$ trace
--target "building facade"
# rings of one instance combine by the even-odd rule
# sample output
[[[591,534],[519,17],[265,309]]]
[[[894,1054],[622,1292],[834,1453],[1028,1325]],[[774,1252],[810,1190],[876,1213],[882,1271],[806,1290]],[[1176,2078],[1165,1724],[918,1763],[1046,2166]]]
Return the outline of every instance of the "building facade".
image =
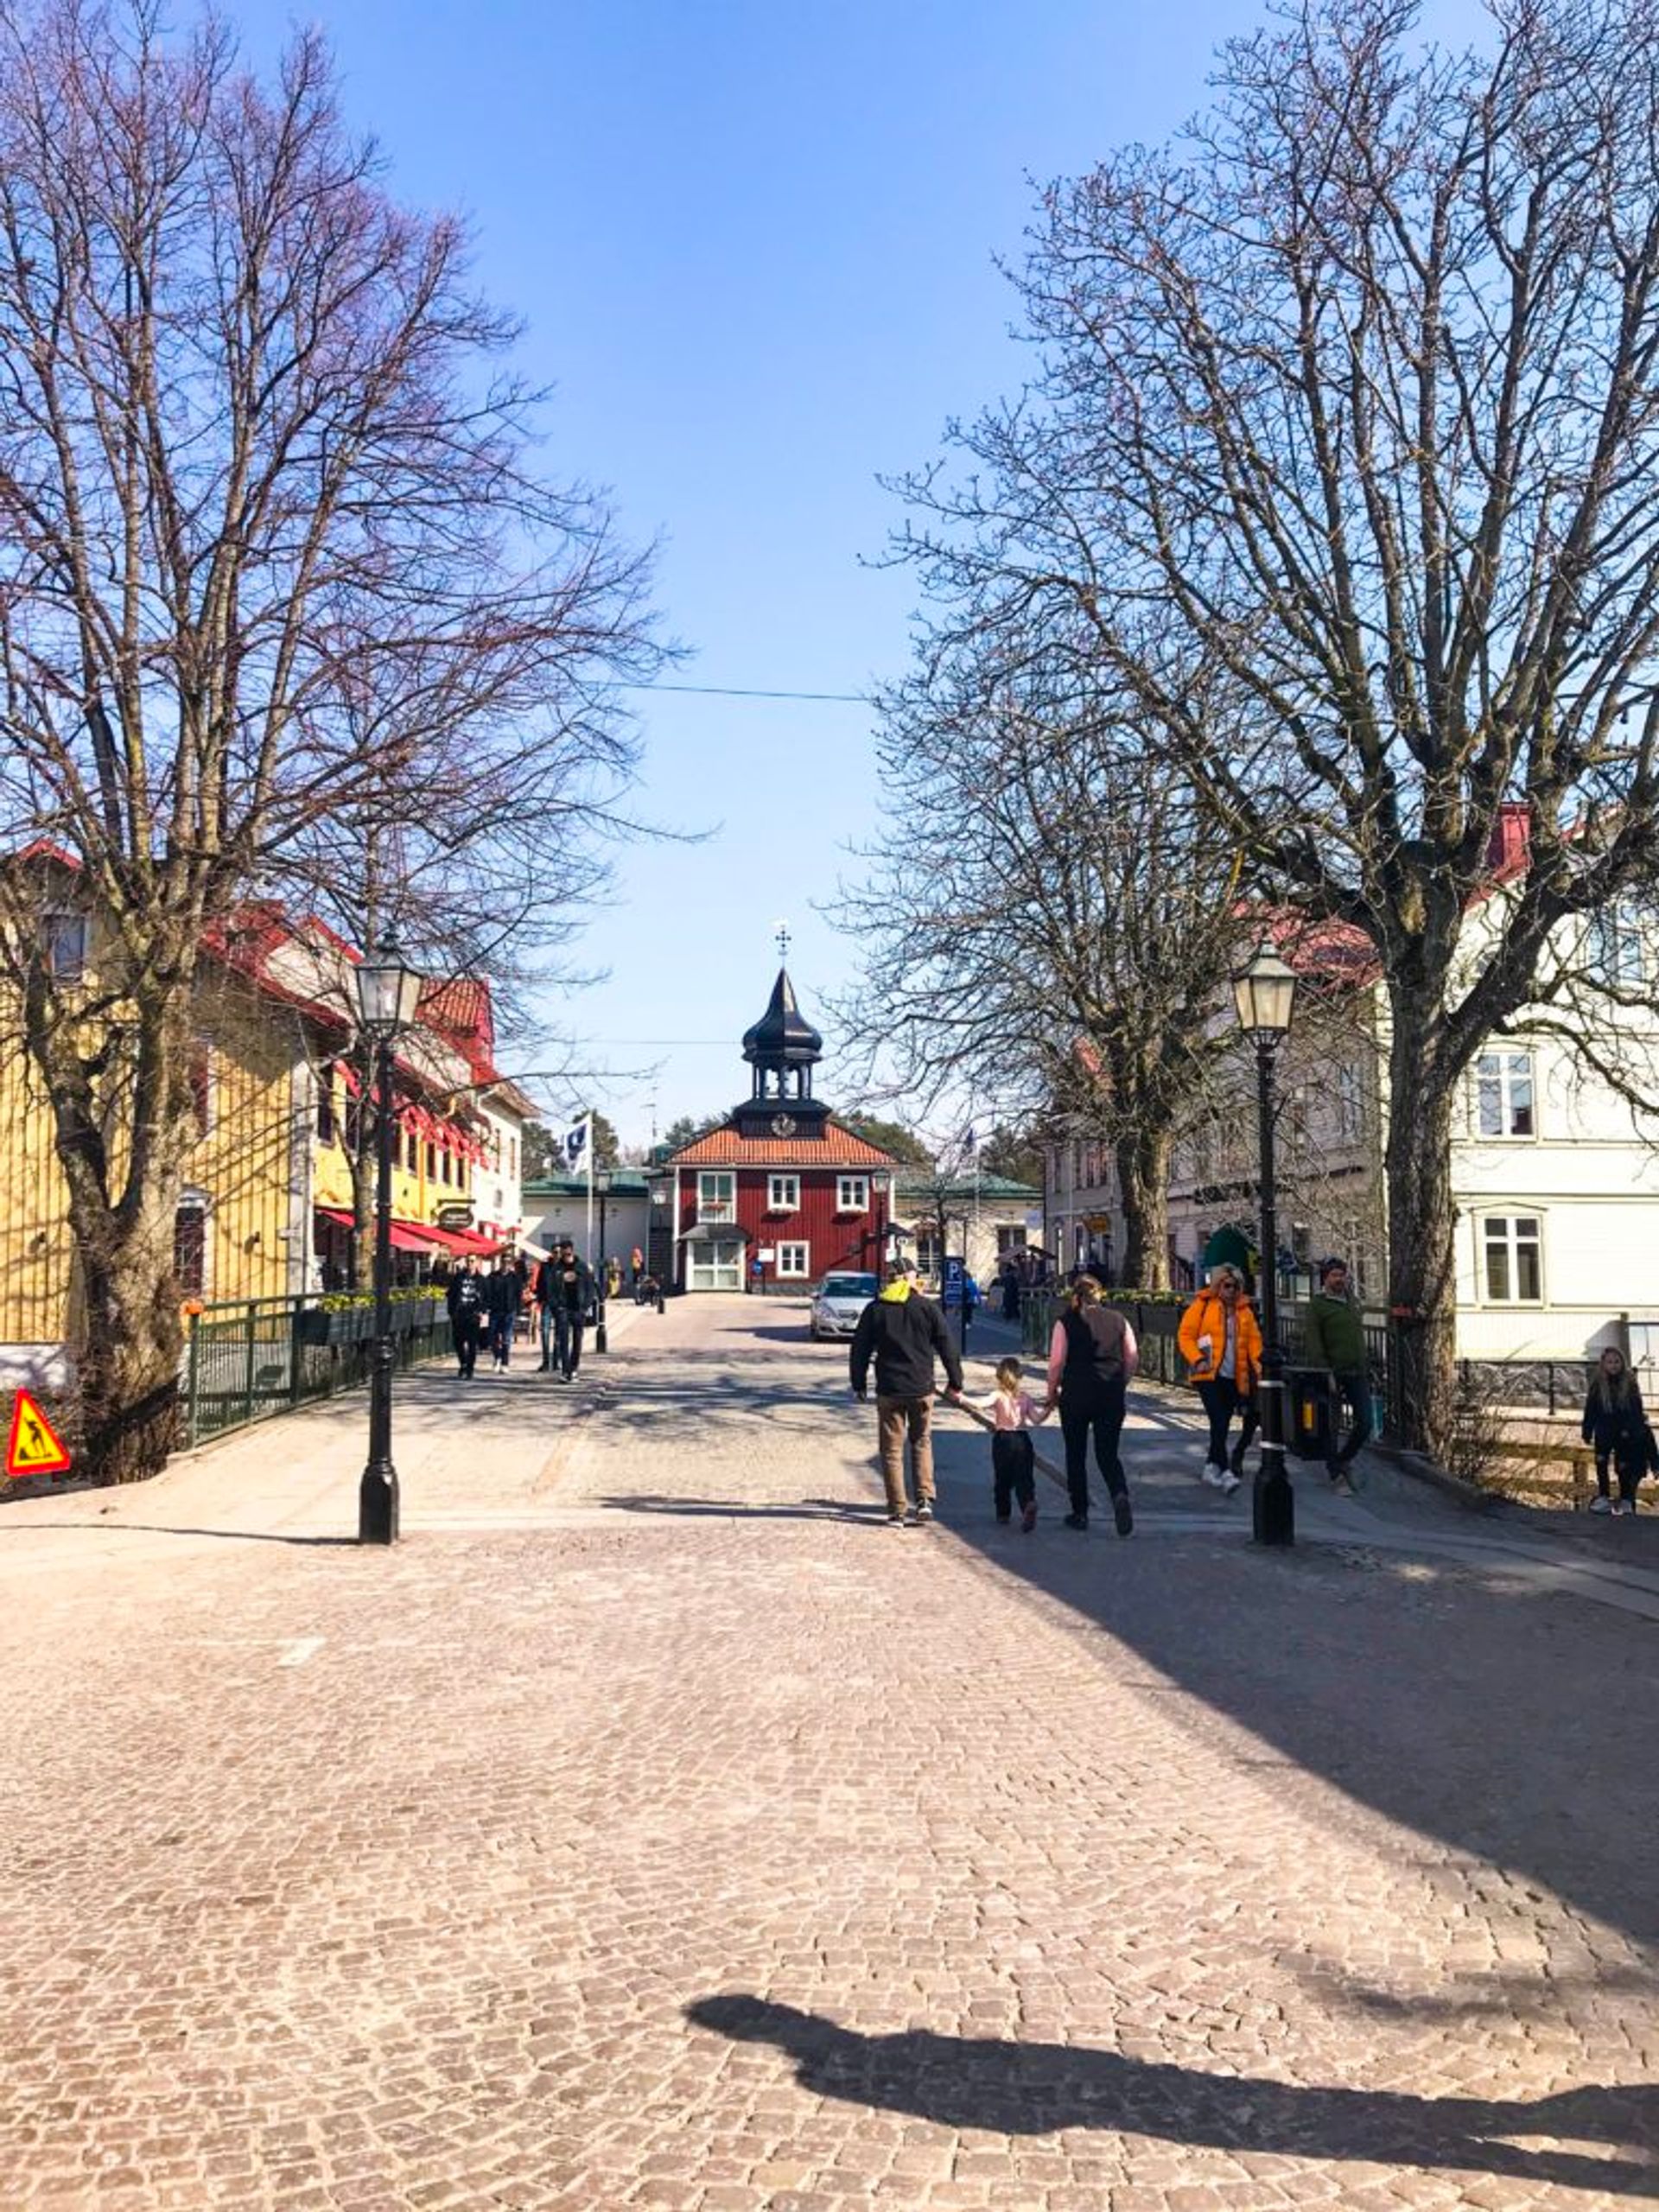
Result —
[[[349,1277],[354,1216],[353,1159],[365,1138],[352,976],[357,955],[320,921],[290,921],[275,904],[257,901],[208,933],[193,998],[190,1089],[195,1130],[174,1224],[174,1268],[181,1301],[207,1303],[283,1298],[344,1285]],[[487,988],[479,984],[466,1024],[439,988],[423,1000],[421,1024],[400,1042],[395,1065],[394,1270],[405,1281],[441,1270],[465,1251],[494,1252],[518,1233],[522,1128],[536,1107],[493,1067]],[[79,1324],[74,1249],[49,1105],[14,1026],[0,1052],[0,1378],[49,1386],[63,1382]],[[59,989],[70,998],[83,983],[91,999],[105,957],[100,918],[81,901],[74,870],[67,865],[53,898],[53,963]]]
[[[813,1096],[813,1073],[822,1055],[823,1039],[800,1014],[787,972],[780,969],[766,1011],[744,1037],[741,1053],[752,1070],[751,1094],[719,1127],[677,1150],[652,1170],[652,1270],[684,1291],[729,1293],[776,1287],[804,1289],[832,1268],[878,1269],[891,1243],[893,1157],[835,1122],[827,1106]]]
[[[926,1169],[902,1166],[894,1173],[892,1219],[895,1241],[913,1255],[925,1277],[937,1282],[945,1255],[963,1255],[969,1273],[984,1287],[995,1281],[1004,1262],[1041,1247],[1041,1192],[1034,1186],[995,1175],[942,1177]]]
[[[1659,1366],[1659,1109],[1633,1102],[1574,1044],[1573,1020],[1548,1001],[1489,1040],[1465,1073],[1452,1136],[1457,1347],[1470,1358],[1582,1360],[1618,1342],[1639,1360]],[[1380,1311],[1387,1298],[1388,1000],[1367,947],[1334,927],[1281,947],[1306,979],[1293,1028],[1280,1053],[1278,1141],[1280,1264],[1287,1288],[1306,1289],[1319,1258],[1336,1253],[1348,1259],[1361,1300]],[[1255,1245],[1257,1196],[1253,1058],[1242,1040],[1230,1076],[1218,1079],[1219,1104],[1193,1122],[1174,1147],[1168,1197],[1172,1277],[1181,1287],[1199,1279],[1236,1234]],[[1633,912],[1567,924],[1548,957],[1560,965],[1612,976],[1637,1000],[1659,988],[1659,930]],[[1122,1218],[1108,1148],[1080,1144],[1047,1148],[1046,1207],[1066,1261],[1081,1265],[1086,1224]],[[1633,1003],[1595,1044],[1602,1059],[1623,1061],[1626,1088],[1659,1098],[1659,1027]],[[1499,842],[1492,889],[1465,920],[1464,960],[1471,974],[1488,956],[1515,855]]]

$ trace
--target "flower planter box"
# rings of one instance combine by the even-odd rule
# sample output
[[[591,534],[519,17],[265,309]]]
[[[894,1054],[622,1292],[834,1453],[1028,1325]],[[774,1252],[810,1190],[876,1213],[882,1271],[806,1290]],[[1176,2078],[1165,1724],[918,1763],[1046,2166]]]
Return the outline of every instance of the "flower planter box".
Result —
[[[373,1334],[373,1310],[371,1306],[328,1311],[321,1308],[302,1308],[296,1318],[296,1330],[301,1342],[308,1344],[336,1345],[365,1341]]]

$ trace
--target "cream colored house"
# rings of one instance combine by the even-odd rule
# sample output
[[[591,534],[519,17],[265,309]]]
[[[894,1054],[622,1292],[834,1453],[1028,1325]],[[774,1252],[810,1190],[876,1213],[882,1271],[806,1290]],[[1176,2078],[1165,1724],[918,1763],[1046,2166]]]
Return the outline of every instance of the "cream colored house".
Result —
[[[1637,1008],[1575,1016],[1570,992],[1490,1040],[1468,1072],[1452,1140],[1452,1181],[1456,1215],[1456,1321],[1459,1354],[1470,1358],[1586,1360],[1612,1341],[1659,1366],[1659,1024]],[[1306,1269],[1332,1252],[1349,1259],[1362,1299],[1377,1309],[1386,1302],[1387,999],[1380,983],[1355,969],[1347,948],[1351,979],[1317,1029],[1295,1026],[1280,1055],[1279,1213],[1281,1275],[1289,1289],[1307,1285]],[[1172,1260],[1178,1281],[1201,1279],[1211,1237],[1235,1225],[1255,1234],[1257,1202],[1253,1062],[1242,1041],[1233,1081],[1218,1084],[1218,1103],[1175,1147],[1169,1198]],[[1084,1241],[1122,1243],[1121,1213],[1109,1149],[1075,1142],[1049,1148],[1046,1208],[1068,1262],[1084,1258]],[[1562,925],[1554,975],[1611,975],[1636,992],[1659,983],[1659,926],[1632,913]],[[1651,1110],[1633,1104],[1573,1046],[1573,1032],[1593,1021],[1602,1058],[1616,1054],[1633,1086],[1656,1101]],[[1472,969],[1485,957],[1504,892],[1502,883],[1468,916],[1465,956]],[[1114,1228],[1097,1236],[1093,1222],[1109,1218]]]

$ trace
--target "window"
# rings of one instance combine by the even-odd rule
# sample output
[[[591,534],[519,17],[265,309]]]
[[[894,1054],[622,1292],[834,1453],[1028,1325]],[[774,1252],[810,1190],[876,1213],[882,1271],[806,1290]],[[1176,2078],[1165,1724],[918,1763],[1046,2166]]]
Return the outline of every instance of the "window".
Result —
[[[1485,1300],[1493,1304],[1538,1304],[1542,1302],[1541,1222],[1535,1216],[1489,1216],[1482,1221]]]
[[[320,1071],[317,1095],[316,1134],[319,1143],[332,1144],[337,1141],[338,1130],[334,1089],[335,1071],[330,1064]]]
[[[1007,1255],[1023,1250],[1027,1244],[1027,1237],[1026,1228],[999,1225],[995,1230],[998,1256]]]
[[[206,1137],[213,1129],[214,1116],[214,1090],[212,1046],[199,1039],[193,1047],[188,1074],[194,1123],[198,1136]]]
[[[800,1201],[800,1181],[798,1174],[772,1174],[768,1179],[767,1211],[773,1213],[791,1213],[798,1211]]]
[[[804,1242],[783,1242],[778,1245],[777,1274],[779,1279],[804,1279],[810,1274],[810,1244]]]
[[[1477,1127],[1484,1137],[1531,1137],[1535,1134],[1533,1058],[1529,1050],[1482,1052],[1477,1062]]]
[[[735,1220],[734,1177],[732,1173],[702,1172],[698,1176],[698,1219],[700,1223],[731,1222]]]
[[[842,1176],[838,1178],[836,1211],[842,1213],[861,1213],[867,1210],[868,1203],[868,1178],[858,1176]]]
[[[435,1182],[437,1176],[437,1147],[429,1141],[425,1147],[425,1176],[428,1182]]]
[[[87,920],[84,915],[65,912],[48,913],[42,918],[42,950],[48,971],[57,982],[78,982],[85,972],[87,938]]]
[[[187,1196],[176,1207],[175,1230],[175,1272],[181,1297],[202,1298],[206,1288],[207,1259],[207,1209],[204,1198]]]
[[[1586,949],[1588,959],[1604,981],[1618,985],[1639,985],[1643,979],[1644,965],[1642,937],[1635,913],[1626,906],[1613,906],[1592,917],[1587,934]]]
[[[1344,1065],[1338,1066],[1336,1086],[1338,1136],[1347,1141],[1356,1140],[1363,1135],[1364,1117],[1361,1071],[1357,1066]]]

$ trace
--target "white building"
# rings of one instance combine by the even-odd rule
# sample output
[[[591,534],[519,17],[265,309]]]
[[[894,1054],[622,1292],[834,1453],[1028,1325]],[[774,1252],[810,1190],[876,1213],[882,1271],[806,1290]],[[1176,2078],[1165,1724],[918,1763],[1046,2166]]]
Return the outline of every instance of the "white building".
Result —
[[[1479,1053],[1466,1075],[1452,1132],[1457,1350],[1470,1358],[1586,1360],[1608,1343],[1624,1341],[1636,1359],[1659,1358],[1659,1114],[1633,1106],[1571,1046],[1560,1012],[1542,1006]],[[1350,1261],[1362,1300],[1379,1308],[1386,1299],[1387,995],[1334,930],[1323,944],[1344,977],[1338,999],[1316,1016],[1307,992],[1280,1058],[1279,1223],[1281,1261],[1306,1269],[1332,1252]],[[1175,1146],[1169,1200],[1172,1275],[1179,1286],[1203,1277],[1210,1240],[1243,1228],[1255,1243],[1257,1149],[1252,1058],[1242,1039],[1235,1081],[1217,1085],[1221,1103]],[[1121,1211],[1109,1148],[1075,1141],[1048,1148],[1046,1203],[1052,1239],[1067,1266],[1122,1249]],[[1612,974],[1631,987],[1659,982],[1659,931],[1624,917],[1566,925],[1555,957]],[[1630,1009],[1603,1020],[1599,1046],[1642,1070],[1659,1064],[1659,1027]],[[1505,893],[1501,880],[1468,916],[1465,953],[1471,971],[1484,957]],[[1316,950],[1291,953],[1305,971],[1318,962]]]

